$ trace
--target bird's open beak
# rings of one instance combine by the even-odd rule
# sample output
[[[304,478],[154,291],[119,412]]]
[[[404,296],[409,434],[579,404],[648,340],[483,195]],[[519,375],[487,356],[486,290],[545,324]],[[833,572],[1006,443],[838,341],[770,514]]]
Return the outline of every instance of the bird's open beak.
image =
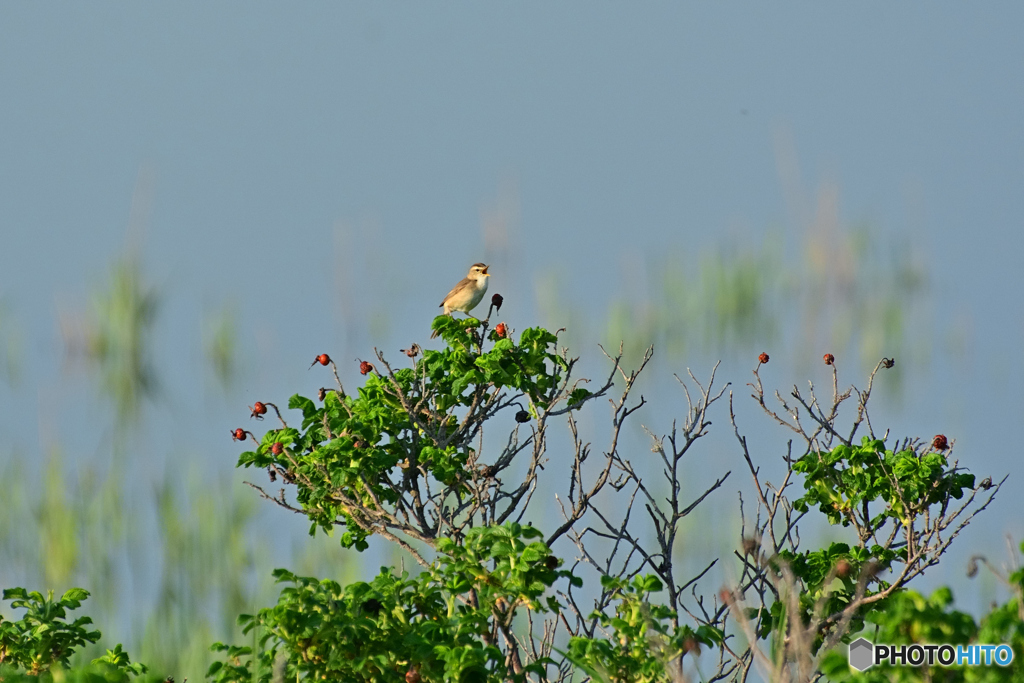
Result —
[[[489,275],[488,271],[489,267],[490,266],[485,266],[482,271],[482,274],[487,275]]]

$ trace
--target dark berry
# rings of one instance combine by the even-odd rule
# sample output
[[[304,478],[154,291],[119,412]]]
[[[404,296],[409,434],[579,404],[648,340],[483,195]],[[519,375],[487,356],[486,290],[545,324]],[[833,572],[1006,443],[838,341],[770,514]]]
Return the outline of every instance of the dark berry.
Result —
[[[887,369],[891,369],[895,364],[895,360],[891,358],[882,358],[882,366]]]
[[[835,361],[834,355],[830,353],[826,353],[823,357],[824,363],[827,365],[833,365]]]
[[[934,437],[932,444],[933,448],[939,451],[944,451],[948,449],[948,441],[946,435],[939,434]]]
[[[244,440],[246,434],[245,430],[239,428],[232,431],[232,436],[233,440]]]
[[[372,371],[374,368],[372,364],[366,361],[361,361],[359,367],[361,374],[365,375]]]
[[[257,401],[254,405],[250,407],[251,411],[251,417],[255,417],[257,419],[263,419],[262,417],[267,411],[266,405],[261,402]]]
[[[519,410],[515,416],[515,420],[519,423],[525,423],[529,422],[531,418],[529,413],[524,410]]]
[[[760,364],[767,364],[769,361],[769,356],[767,353],[763,352],[759,355],[758,359]]]
[[[496,310],[499,310],[503,303],[503,299],[502,295],[496,293],[492,296],[491,301],[492,305],[494,306]]]

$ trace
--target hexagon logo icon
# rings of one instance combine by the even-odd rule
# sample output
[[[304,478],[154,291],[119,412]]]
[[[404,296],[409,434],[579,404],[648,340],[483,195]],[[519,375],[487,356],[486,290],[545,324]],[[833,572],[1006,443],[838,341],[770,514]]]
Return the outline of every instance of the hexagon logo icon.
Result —
[[[873,644],[865,638],[858,638],[849,645],[849,665],[858,671],[863,671],[869,668],[875,663],[874,660]]]

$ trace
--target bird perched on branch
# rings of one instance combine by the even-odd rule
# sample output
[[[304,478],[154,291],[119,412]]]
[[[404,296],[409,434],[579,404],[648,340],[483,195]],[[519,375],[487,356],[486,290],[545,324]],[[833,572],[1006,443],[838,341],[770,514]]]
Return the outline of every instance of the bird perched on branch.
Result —
[[[450,315],[454,311],[469,312],[481,302],[487,290],[489,274],[487,264],[477,263],[471,267],[467,276],[463,279],[449,292],[440,305],[445,315]],[[435,332],[432,338],[437,336]]]

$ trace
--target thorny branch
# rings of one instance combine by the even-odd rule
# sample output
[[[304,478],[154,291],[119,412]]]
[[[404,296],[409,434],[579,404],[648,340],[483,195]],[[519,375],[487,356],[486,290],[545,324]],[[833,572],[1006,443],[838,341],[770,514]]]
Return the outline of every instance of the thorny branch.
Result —
[[[735,553],[743,569],[731,588],[723,591],[724,611],[708,614],[706,618],[732,619],[747,643],[741,658],[757,666],[768,681],[812,681],[820,679],[819,666],[823,657],[846,638],[865,611],[906,586],[908,582],[939,562],[955,537],[991,502],[1006,478],[994,485],[988,478],[970,489],[961,504],[952,505],[949,496],[937,503],[908,498],[894,473],[886,469],[881,452],[878,461],[898,496],[900,514],[882,514],[865,499],[860,507],[843,508],[843,525],[852,527],[858,537],[852,547],[867,549],[875,557],[892,557],[891,567],[873,559],[862,565],[851,593],[838,602],[838,587],[854,568],[848,560],[840,559],[820,583],[809,584],[807,576],[799,574],[788,559],[801,553],[798,524],[808,511],[798,512],[786,493],[793,485],[795,459],[792,453],[792,440],[782,460],[786,470],[780,485],[763,482],[746,438],[740,433],[730,394],[730,417],[739,446],[756,490],[756,513],[752,521],[746,514],[741,494],[742,552]],[[791,405],[776,392],[781,413],[768,407],[758,369],[754,369],[753,399],[770,418],[794,432],[803,442],[807,457],[818,457],[840,444],[850,447],[859,428],[865,424],[870,440],[876,438],[868,412],[868,403],[878,370],[892,367],[891,359],[882,359],[870,374],[866,391],[852,387],[840,392],[834,363],[832,396],[825,405],[819,400],[812,384],[806,397],[794,386]],[[762,631],[772,605],[780,601],[786,606],[782,640],[771,656],[761,649]],[[852,427],[844,436],[837,426],[841,405],[853,397],[856,403]],[[927,452],[921,441],[904,439],[895,452],[911,451],[919,459]],[[961,470],[954,459],[945,475],[952,476]],[[750,664],[741,670],[738,680],[745,680],[751,669]],[[805,601],[811,594],[817,595],[810,604]]]

